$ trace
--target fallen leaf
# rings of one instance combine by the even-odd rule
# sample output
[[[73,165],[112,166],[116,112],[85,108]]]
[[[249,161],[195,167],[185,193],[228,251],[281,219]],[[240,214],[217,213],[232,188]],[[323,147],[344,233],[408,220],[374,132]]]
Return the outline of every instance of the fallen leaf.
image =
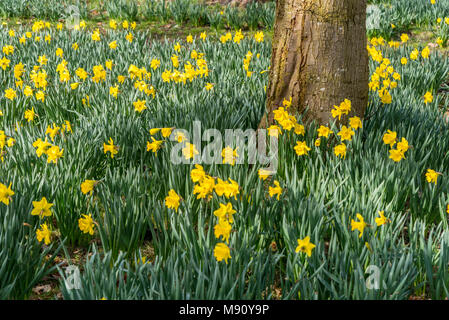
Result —
[[[48,285],[43,285],[34,287],[32,290],[35,293],[39,295],[49,292],[52,289],[50,285],[46,284]]]

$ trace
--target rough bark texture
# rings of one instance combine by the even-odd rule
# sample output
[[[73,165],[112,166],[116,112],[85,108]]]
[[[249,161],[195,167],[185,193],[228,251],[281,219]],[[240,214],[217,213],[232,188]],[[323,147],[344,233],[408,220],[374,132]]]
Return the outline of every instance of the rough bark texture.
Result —
[[[283,99],[292,97],[292,107],[301,112],[308,108],[304,118],[306,122],[316,119],[320,124],[325,124],[332,120],[331,111],[333,105],[339,105],[345,98],[352,101],[352,110],[351,115],[363,116],[368,100],[368,80],[369,76],[366,31],[366,0],[277,0],[276,17],[274,32],[269,85],[267,89],[267,103],[268,119],[264,118],[261,123],[262,127],[273,123],[273,111],[282,105]]]

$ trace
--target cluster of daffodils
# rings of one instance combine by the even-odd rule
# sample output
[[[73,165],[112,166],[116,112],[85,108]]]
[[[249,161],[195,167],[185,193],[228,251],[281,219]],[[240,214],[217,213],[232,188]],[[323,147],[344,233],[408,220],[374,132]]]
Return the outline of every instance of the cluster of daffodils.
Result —
[[[66,60],[64,58],[57,66],[56,70],[59,74],[59,78],[60,82],[68,82],[70,79],[71,78],[70,73],[67,67],[68,64]],[[56,51],[56,55],[62,57],[62,48],[61,50],[57,50],[61,48],[58,48]]]
[[[48,125],[45,133],[46,135],[48,134],[53,142],[56,136],[56,135],[60,134],[62,135],[66,134],[70,132],[70,133],[74,132],[72,130],[71,124],[69,121],[65,120],[65,122],[59,126],[58,126],[54,123],[53,122],[52,126]]]
[[[175,128],[174,127],[166,128],[156,128],[150,129],[150,131],[152,142],[147,141],[147,152],[151,151],[156,154],[159,149],[160,149],[167,138],[171,136],[172,132]],[[199,153],[194,144],[190,143],[187,139],[183,132],[176,130],[173,134],[174,139],[179,143],[183,143],[182,153],[184,158],[187,160],[194,158]],[[153,136],[160,132],[164,140],[156,140]]]
[[[298,123],[296,117],[288,113],[288,108],[290,107],[292,98],[288,100],[284,99],[283,102],[283,106],[273,111],[274,119],[279,125],[273,125],[268,128],[269,135],[278,137],[279,134],[283,134],[282,130],[287,131],[292,131],[297,135],[305,136],[305,129],[303,125]],[[362,127],[362,122],[360,118],[356,116],[349,118],[349,127],[343,125],[337,134],[338,135],[342,143],[334,147],[334,154],[345,159],[347,148],[344,141],[352,141],[355,131]],[[351,110],[351,100],[346,99],[338,106],[334,105],[331,111],[333,118],[338,118],[339,121],[343,115],[348,115]],[[315,146],[320,147],[322,138],[328,138],[333,132],[329,127],[321,125],[317,130],[318,135],[315,141]],[[306,142],[301,140],[296,142],[294,149],[298,156],[306,156],[311,149]]]
[[[242,32],[240,31],[242,30],[237,30],[239,31],[236,31],[233,39],[234,43],[235,43],[239,44],[241,40],[245,39],[244,38],[244,36]]]
[[[231,32],[228,32],[220,37],[220,39],[219,39],[222,44],[224,44],[230,41],[232,41],[237,44],[239,44],[244,38],[244,36],[240,29],[239,30],[235,32],[234,37],[232,36]]]
[[[338,117],[339,122],[340,121],[342,116],[344,115],[348,115],[351,110],[352,106],[351,101],[347,99],[346,99],[342,102],[341,102],[339,106],[334,105],[331,111],[332,117],[334,118]]]
[[[204,58],[204,53],[200,53],[193,49],[189,57],[194,60],[194,64],[190,61],[184,62],[184,72],[181,72],[178,68],[180,67],[180,63],[178,55],[172,55],[171,59],[173,68],[172,70],[165,69],[162,74],[162,78],[163,82],[170,83],[170,82],[187,84],[186,83],[188,79],[190,83],[191,82],[199,77],[202,78],[209,76],[209,70],[207,62]],[[174,50],[178,52],[180,51],[180,44],[178,43],[174,45]]]
[[[274,180],[273,182],[274,186],[269,186],[268,191],[270,198],[274,197],[275,195],[277,200],[280,200],[280,196],[282,195],[283,191],[282,186],[281,188],[280,183],[278,180]],[[264,169],[259,169],[258,171],[259,179],[264,180],[265,180],[271,175],[271,171]]]
[[[36,148],[36,153],[38,157],[40,157],[44,154],[47,155],[47,163],[57,163],[58,159],[60,159],[63,155],[63,153],[64,149],[60,149],[59,146],[55,145],[52,144],[47,141],[47,137],[43,142],[40,138],[33,142],[33,147]]]
[[[242,34],[241,30],[235,32],[234,36],[232,36],[231,32],[228,32],[220,37],[220,41],[224,44],[230,41],[232,41],[235,43],[239,44],[241,40],[245,39],[243,34]],[[253,53],[250,51],[248,51],[243,60],[243,69],[245,70],[247,77],[251,77],[253,72],[249,70],[249,66],[252,58],[253,58]],[[264,34],[261,30],[254,35],[254,39],[258,42],[263,42],[264,40]],[[257,54],[257,57],[259,57],[259,54]]]
[[[44,141],[39,138],[33,142],[33,147],[36,148],[36,155],[40,158],[43,154],[47,155],[47,163],[57,163],[58,159],[62,158],[64,149],[56,145],[54,145],[47,140],[46,136]],[[54,142],[56,136],[59,134],[63,135],[68,133],[72,133],[72,128],[70,122],[66,120],[63,124],[59,126],[54,123],[50,126],[50,124],[47,128],[45,134],[50,136],[52,142]],[[25,116],[26,118],[33,119],[34,117],[34,110],[32,109],[31,111],[27,110],[29,112]]]
[[[342,142],[334,147],[334,154],[339,157],[344,158],[346,157],[347,147],[344,141],[352,141],[352,137],[355,135],[355,131],[362,127],[362,122],[360,118],[356,116],[349,118],[349,127],[342,125],[340,130],[337,134]],[[351,111],[351,100],[346,99],[338,106],[334,105],[331,111],[333,119],[337,117],[340,121],[342,115],[348,115]],[[326,137],[333,132],[329,128],[321,126],[318,130],[320,136],[322,135]]]
[[[94,234],[94,230],[96,222],[93,219],[91,214],[87,214],[82,214],[82,217],[78,219],[78,225],[80,230],[84,233],[89,234],[92,236]],[[94,187],[98,185],[101,181],[94,180],[90,180],[86,179],[86,180],[82,182],[80,187],[83,194],[88,195],[92,195],[93,193]]]
[[[310,236],[306,236],[305,238],[301,239],[296,239],[298,244],[295,250],[296,254],[300,252],[305,253],[309,257],[311,257],[312,252],[316,245],[310,242]],[[276,196],[276,200],[280,200],[280,197],[283,192],[283,190],[278,180],[273,181],[274,186],[269,186],[269,196],[272,197]],[[258,173],[260,180],[266,180],[270,176],[271,172],[265,169],[259,169]]]
[[[359,236],[357,237],[361,238],[363,236],[364,230],[365,228],[370,226],[370,225],[366,223],[363,217],[360,213],[355,214],[358,221],[357,221],[353,219],[351,221],[351,231],[355,231],[355,230],[359,231]],[[391,222],[391,220],[386,217],[385,216],[385,212],[383,211],[378,211],[379,217],[375,218],[375,222],[377,226],[381,226],[383,225]]]
[[[58,47],[55,52],[57,78],[49,79],[47,71],[51,58],[41,54],[37,60],[37,64],[27,70],[26,66],[20,62],[13,66],[16,88],[5,88],[4,97],[11,101],[15,100],[22,92],[24,97],[28,98],[27,102],[44,102],[46,97],[46,90],[49,85],[60,85],[50,81],[57,80],[61,83],[66,83],[71,90],[77,90],[90,80],[94,84],[104,83],[110,77],[109,73],[113,68],[114,64],[112,60],[107,60],[102,64],[94,65],[90,72],[80,66],[70,69],[68,63],[64,58],[64,50]],[[209,69],[203,53],[192,50],[189,57],[194,61],[185,61],[183,71],[179,70],[181,63],[179,58],[175,53],[171,58],[173,69],[164,71],[161,76],[163,82],[187,83],[187,79],[191,82],[198,77],[202,78],[209,76]],[[124,83],[127,78],[134,82],[134,88],[155,99],[156,89],[149,83],[152,75],[146,68],[130,64],[127,75],[117,75],[116,84],[109,86],[109,94],[116,99],[120,93],[120,85]],[[33,144],[39,157],[43,154],[49,154],[48,162],[56,162],[62,155],[64,150],[38,138]],[[5,56],[0,61],[0,66],[4,71],[12,67],[10,56],[14,54],[15,48],[11,45],[4,45],[2,50]],[[112,159],[119,152],[111,137],[108,142],[103,144],[104,154],[109,153]],[[130,24],[127,20],[120,23],[115,20],[109,20],[109,28],[116,30],[120,25],[122,29],[136,28],[135,22]],[[182,154],[186,159],[194,157],[198,153],[194,145],[187,142]],[[42,32],[51,27],[50,22],[36,21],[32,28],[33,33]],[[135,111],[140,113],[148,108],[147,99],[138,99],[132,103]],[[65,132],[59,126],[53,125],[53,127],[48,127],[46,133],[50,135],[52,142],[57,134]],[[147,143],[147,150],[155,152],[162,146],[161,140],[155,140],[152,136],[152,141]],[[32,123],[37,115],[33,107],[25,110],[23,119]],[[227,148],[223,153],[224,163],[235,164],[236,150],[232,157],[228,156]],[[253,54],[249,51],[246,56],[244,66],[249,78],[252,73],[249,69],[249,64]],[[91,41],[96,42],[103,40],[100,32],[97,28],[91,35]],[[151,59],[150,68],[154,70],[160,67],[161,61],[157,59]],[[19,44],[26,45],[26,39],[32,38],[32,32],[25,32]],[[239,43],[244,37],[241,31],[237,31],[233,38],[235,43]],[[90,97],[86,93],[82,100],[83,105],[90,106]],[[74,31],[86,28],[86,23],[82,21],[74,27]],[[117,39],[108,43],[110,50],[117,50]],[[256,42],[263,42],[263,32],[258,32],[255,36]],[[181,52],[181,45],[177,42],[174,47],[175,52]],[[213,83],[207,83],[205,88],[209,91],[214,87]],[[186,39],[187,43],[193,43],[193,36],[189,35]],[[204,31],[200,36],[200,40],[205,40],[207,35]],[[75,52],[80,46],[73,42],[72,48]],[[47,43],[51,42],[51,37],[49,33],[45,37]],[[10,30],[10,37],[16,37],[16,31]],[[62,23],[57,23],[56,30],[62,30]],[[126,39],[132,43],[132,35],[127,35]],[[66,130],[71,131],[69,122]],[[223,37],[229,39],[230,33]],[[9,140],[8,145],[11,145],[13,140]]]
[[[143,80],[151,81],[151,72],[147,71],[145,67],[138,67],[133,64],[131,64],[128,69],[128,75],[131,80],[136,80],[133,86],[141,92],[144,92],[148,95],[153,95],[153,92],[150,92],[147,90],[151,90],[151,86],[149,87]],[[159,67],[160,61],[156,59],[153,59],[150,64],[150,66],[154,71]],[[118,81],[122,84],[126,77],[118,77]],[[110,66],[106,65],[108,69],[112,69],[112,63]]]
[[[107,77],[106,71],[103,66],[102,64],[98,65],[93,66],[93,73],[92,80],[94,83],[98,83],[103,82],[106,80],[106,75]],[[85,74],[86,74],[84,69],[80,68],[79,68],[76,70],[80,72],[76,75],[81,79],[79,80],[83,80]]]
[[[402,137],[401,141],[398,141],[397,137],[397,133],[395,131],[387,130],[388,131],[384,134],[383,139],[384,144],[389,145],[390,147],[390,152],[389,150],[390,156],[388,157],[394,161],[394,162],[398,162],[405,158],[405,152],[409,149],[409,145],[407,140],[403,137]],[[393,147],[396,145],[396,148]]]
[[[385,45],[385,40],[381,37],[377,38],[372,38],[370,42],[372,46],[368,45],[367,48],[371,59],[379,64],[375,71],[371,76],[369,87],[371,91],[377,91],[380,99],[383,104],[392,104],[392,99],[391,90],[396,88],[398,85],[398,81],[401,80],[401,75],[397,73],[388,58],[384,58],[381,51],[375,47]],[[420,56],[424,59],[429,59],[430,55],[430,49],[427,45],[421,52],[416,48],[411,52],[409,57],[401,57],[401,64],[404,65],[408,64],[409,59],[413,61],[418,60]],[[409,36],[406,34],[401,34],[401,43],[398,42],[389,42],[390,47],[398,48],[400,44],[404,44],[409,40]],[[427,104],[433,102],[433,97],[432,92],[427,91],[423,97],[424,103]]]
[[[264,35],[263,31],[259,31],[255,33],[254,37],[257,43],[258,42],[263,42],[264,40]]]
[[[110,19],[109,22],[109,27],[114,30],[116,30],[119,26],[123,29],[127,30],[131,27],[133,30],[135,29],[137,25],[136,22],[132,22],[130,23],[126,20],[119,22],[118,21],[114,19]]]
[[[437,22],[437,34],[439,35],[436,40],[436,43],[442,48],[446,47],[448,43],[449,37],[449,17],[447,17],[443,18],[439,17],[436,22]]]
[[[305,130],[303,125],[298,123],[296,117],[288,113],[288,110],[291,105],[292,97],[288,100],[284,99],[283,102],[283,106],[273,111],[274,119],[281,127],[277,125],[273,125],[268,128],[268,134],[271,136],[278,136],[278,134],[283,134],[282,130],[289,131],[293,129],[296,135],[305,135]]]
[[[231,32],[228,32],[224,35],[220,36],[220,40],[222,44],[224,44],[228,42],[228,41],[232,41],[232,36]]]
[[[379,64],[375,71],[371,76],[369,84],[369,89],[372,91],[377,91],[380,99],[383,104],[391,104],[392,102],[391,90],[395,89],[398,85],[397,80],[398,82],[401,78],[400,74],[396,72],[389,59],[382,56],[382,52],[379,50],[377,50],[375,46],[368,46],[367,48],[370,55],[373,60]]]
[[[233,208],[231,203],[228,202],[227,204],[220,203],[220,208],[214,211],[214,215],[218,218],[218,223],[214,227],[214,234],[217,239],[221,238],[226,242],[217,243],[214,249],[214,255],[218,262],[219,261],[225,260],[226,264],[228,263],[228,259],[231,258],[230,250],[226,243],[229,243],[229,239],[232,228],[231,224],[234,222],[233,215],[237,212]]]
[[[152,136],[152,142],[147,141],[147,152],[151,151],[156,154],[159,149],[160,149],[166,138],[170,137],[174,128],[170,128],[166,127],[168,128],[153,128],[149,131]],[[177,132],[176,134],[176,138],[178,142],[182,142],[185,141],[185,137],[181,132]],[[156,140],[153,136],[154,135],[158,134],[160,132],[164,140]]]
[[[38,20],[33,23],[32,28],[32,32],[29,31],[22,35],[19,39],[19,43],[24,45],[27,41],[27,39],[32,39],[32,33],[38,34],[37,33],[46,29],[51,29],[51,23],[49,22],[45,22],[41,20]],[[43,40],[47,42],[48,43],[52,42],[51,41],[51,36],[50,34],[46,34]],[[9,30],[9,36],[12,38],[16,36],[16,32],[13,30]],[[38,35],[36,35],[34,39],[35,42],[40,42],[42,38]],[[57,30],[62,30],[63,26],[63,24],[58,22],[57,26]]]
[[[16,87],[20,89],[25,97],[30,98],[34,98],[38,101],[44,102],[46,89],[49,84],[48,75],[44,67],[48,65],[49,58],[45,55],[41,55],[37,60],[38,64],[32,67],[29,71],[29,82],[26,77],[27,71],[24,64],[21,62],[13,66],[16,83]],[[82,67],[76,68],[73,77],[69,69],[68,63],[64,58],[64,52],[61,48],[56,48],[55,56],[62,60],[57,64],[56,71],[59,76],[59,82],[70,84],[70,88],[74,90],[78,89],[89,77],[89,73]],[[131,80],[135,80],[134,87],[148,96],[155,97],[156,91],[154,87],[146,82],[151,79],[151,73],[147,71],[144,67],[139,68],[132,64],[128,67],[128,76]],[[207,64],[203,58],[203,54],[192,52],[192,56],[196,59],[197,68],[193,68],[189,61],[185,67],[185,73],[174,72],[170,77],[173,81],[192,79],[199,76],[207,76],[208,73]],[[106,81],[108,74],[107,70],[112,70],[113,66],[113,60],[106,60],[104,64],[93,65],[91,81],[96,84]],[[6,88],[4,92],[4,97],[12,101],[17,98],[20,92],[13,88]],[[50,28],[50,23],[39,22],[34,24],[32,29],[36,32],[47,27]],[[4,71],[11,67],[11,60],[5,57],[0,60],[0,66]],[[15,48],[11,45],[4,45],[3,52],[6,56],[14,54]],[[109,92],[116,99],[119,92],[119,84],[110,87]],[[25,112],[25,119],[32,122],[34,118],[34,108]],[[92,41],[101,41],[100,32],[97,30],[92,33]],[[154,70],[160,65],[160,61],[154,58],[150,65]],[[127,77],[123,75],[117,75],[117,82],[122,84]],[[84,105],[90,105],[89,95],[82,99]],[[136,111],[141,112],[144,108],[139,102],[135,106]],[[110,49],[116,48],[116,41],[110,42]],[[24,38],[31,38],[31,33],[26,31]],[[77,50],[79,44],[73,43],[72,49]],[[10,36],[15,37],[15,32],[11,29]],[[123,24],[125,29],[128,27],[126,20]],[[61,30],[63,26],[58,24],[57,29]]]
[[[8,146],[8,148],[13,146],[15,142],[15,139],[11,137],[7,136],[3,130],[0,130],[0,159],[3,163],[4,159],[4,155],[6,155],[6,149]]]
[[[284,99],[282,103],[283,106],[273,111],[274,119],[279,125],[271,125],[268,129],[268,135],[277,137],[281,134],[283,134],[282,130],[289,132],[293,129],[294,134],[304,136],[305,132],[304,126],[298,123],[296,117],[292,115],[288,112],[288,108],[290,107],[292,102],[291,96],[289,100]],[[310,150],[305,141],[297,141],[294,148],[297,155],[300,156],[307,155]],[[260,177],[260,170],[259,175]]]
[[[191,179],[194,184],[193,194],[197,195],[197,199],[203,199],[210,200],[214,192],[219,197],[224,197],[229,200],[231,198],[237,199],[237,195],[240,194],[239,186],[237,182],[230,178],[225,181],[217,177],[213,177],[206,173],[201,165],[196,164],[194,169],[192,169],[190,175]],[[218,219],[218,223],[215,225],[214,230],[215,237],[218,239],[222,238],[225,242],[219,243],[215,246],[214,255],[218,261],[224,260],[227,264],[229,258],[231,258],[229,247],[225,244],[229,242],[230,233],[232,229],[232,223],[234,222],[233,215],[237,212],[233,209],[231,201],[225,204],[221,203],[219,209],[215,210],[214,214]],[[171,189],[165,199],[165,206],[170,209],[178,210],[180,204],[181,198],[176,192],[175,190]]]
[[[413,60],[413,61],[418,59],[420,55],[425,59],[428,59],[430,55],[430,50],[428,46],[427,46],[420,52],[416,47],[410,54],[410,59]]]
[[[292,99],[291,96],[289,100],[284,99],[281,107],[273,111],[274,119],[279,125],[273,125],[268,128],[269,135],[278,137],[279,134],[283,134],[282,130],[289,132],[293,129],[294,134],[305,136],[305,129],[303,125],[298,123],[296,117],[288,113],[288,110],[292,103]],[[310,236],[306,236],[305,238],[296,240],[298,244],[295,250],[296,254],[300,252],[304,253],[309,257],[311,257],[312,252],[316,245],[310,242]],[[273,180],[273,186],[268,186],[268,193],[271,198],[275,196],[277,200],[280,200],[283,190],[278,180]],[[296,145],[294,149],[297,155],[300,156],[307,155],[311,148],[307,146],[306,141],[297,141]],[[332,132],[328,127],[321,126],[318,130],[318,137],[315,143],[315,146],[319,147],[320,143],[320,138],[323,137],[327,138]],[[258,173],[260,180],[266,180],[271,174],[271,172],[265,169],[259,169]]]
[[[248,51],[243,60],[243,69],[245,70],[247,77],[251,77],[252,73],[253,72],[249,70],[249,66],[253,55],[251,51]]]
[[[51,223],[44,222],[47,217],[51,217],[52,213],[51,209],[54,204],[47,201],[46,197],[42,197],[40,201],[32,201],[33,208],[31,212],[31,216],[38,216],[41,223],[39,227],[36,231],[36,237],[39,242],[43,242],[48,246],[51,242],[52,234],[51,227]],[[87,215],[83,215],[83,217],[79,219],[79,227],[82,232],[93,235],[93,231],[94,223],[91,214]],[[11,188],[11,183],[8,187],[0,182],[0,201],[6,205],[9,205],[12,200],[12,196],[16,193]],[[93,180],[87,180],[80,186],[84,194],[91,191],[98,182]]]
[[[41,223],[39,227],[36,231],[36,237],[39,242],[43,242],[47,245],[51,244],[52,233],[51,228],[51,224],[44,221],[47,217],[51,217],[52,213],[51,209],[54,204],[47,201],[46,197],[42,197],[40,201],[32,201],[33,208],[31,212],[31,216],[38,216]],[[0,182],[0,202],[8,206],[12,200],[12,196],[16,193],[11,188],[11,183],[8,187]],[[83,217],[79,219],[79,226],[81,231],[93,235],[93,231],[94,223],[90,214],[88,215],[83,215]],[[80,186],[84,194],[91,191],[98,182],[93,180],[87,180]]]
[[[35,216],[39,216],[39,219],[42,220],[46,217],[52,216],[51,207],[55,204],[49,203],[45,197],[41,197],[43,198],[39,201],[32,201],[33,207],[31,215]],[[51,243],[51,237],[52,233],[50,228],[51,224],[49,224],[45,223],[40,224],[40,228],[36,230],[36,237],[39,242],[44,241],[45,244],[48,245]]]
[[[220,197],[224,196],[228,199],[232,197],[237,200],[237,196],[240,192],[238,183],[230,178],[226,181],[219,178],[212,177],[206,173],[201,165],[195,165],[195,167],[191,172],[191,180],[195,183],[193,191],[193,194],[197,195],[197,199],[212,199],[212,194],[215,190],[216,195]]]

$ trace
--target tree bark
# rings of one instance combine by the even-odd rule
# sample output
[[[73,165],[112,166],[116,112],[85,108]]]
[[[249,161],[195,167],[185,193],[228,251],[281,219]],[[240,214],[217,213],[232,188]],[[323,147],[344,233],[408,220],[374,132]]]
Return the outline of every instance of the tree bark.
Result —
[[[338,105],[345,99],[351,100],[352,108],[351,115],[363,116],[368,100],[368,86],[369,76],[366,31],[366,12],[367,0],[277,0],[275,25],[274,30],[270,75],[267,91],[267,108],[268,118],[262,119],[261,128],[274,123],[272,111],[282,106],[283,99],[293,98],[291,107],[302,113],[308,108],[303,119],[306,123],[316,119],[320,124],[327,124],[332,120],[331,111],[333,105]]]

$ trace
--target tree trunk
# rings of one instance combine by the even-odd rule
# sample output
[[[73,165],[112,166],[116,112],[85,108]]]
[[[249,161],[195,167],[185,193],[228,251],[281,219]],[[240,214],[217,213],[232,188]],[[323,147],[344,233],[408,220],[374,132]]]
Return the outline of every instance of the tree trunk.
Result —
[[[368,83],[369,77],[366,32],[366,0],[277,0],[276,17],[272,49],[270,76],[267,92],[267,105],[268,119],[262,119],[261,127],[274,122],[272,111],[283,105],[282,100],[292,98],[292,107],[301,113],[308,107],[303,119],[306,123],[316,119],[321,124],[327,124],[332,120],[331,111],[333,105],[338,105],[345,99],[351,100],[352,106],[351,115],[363,116],[368,100]]]

